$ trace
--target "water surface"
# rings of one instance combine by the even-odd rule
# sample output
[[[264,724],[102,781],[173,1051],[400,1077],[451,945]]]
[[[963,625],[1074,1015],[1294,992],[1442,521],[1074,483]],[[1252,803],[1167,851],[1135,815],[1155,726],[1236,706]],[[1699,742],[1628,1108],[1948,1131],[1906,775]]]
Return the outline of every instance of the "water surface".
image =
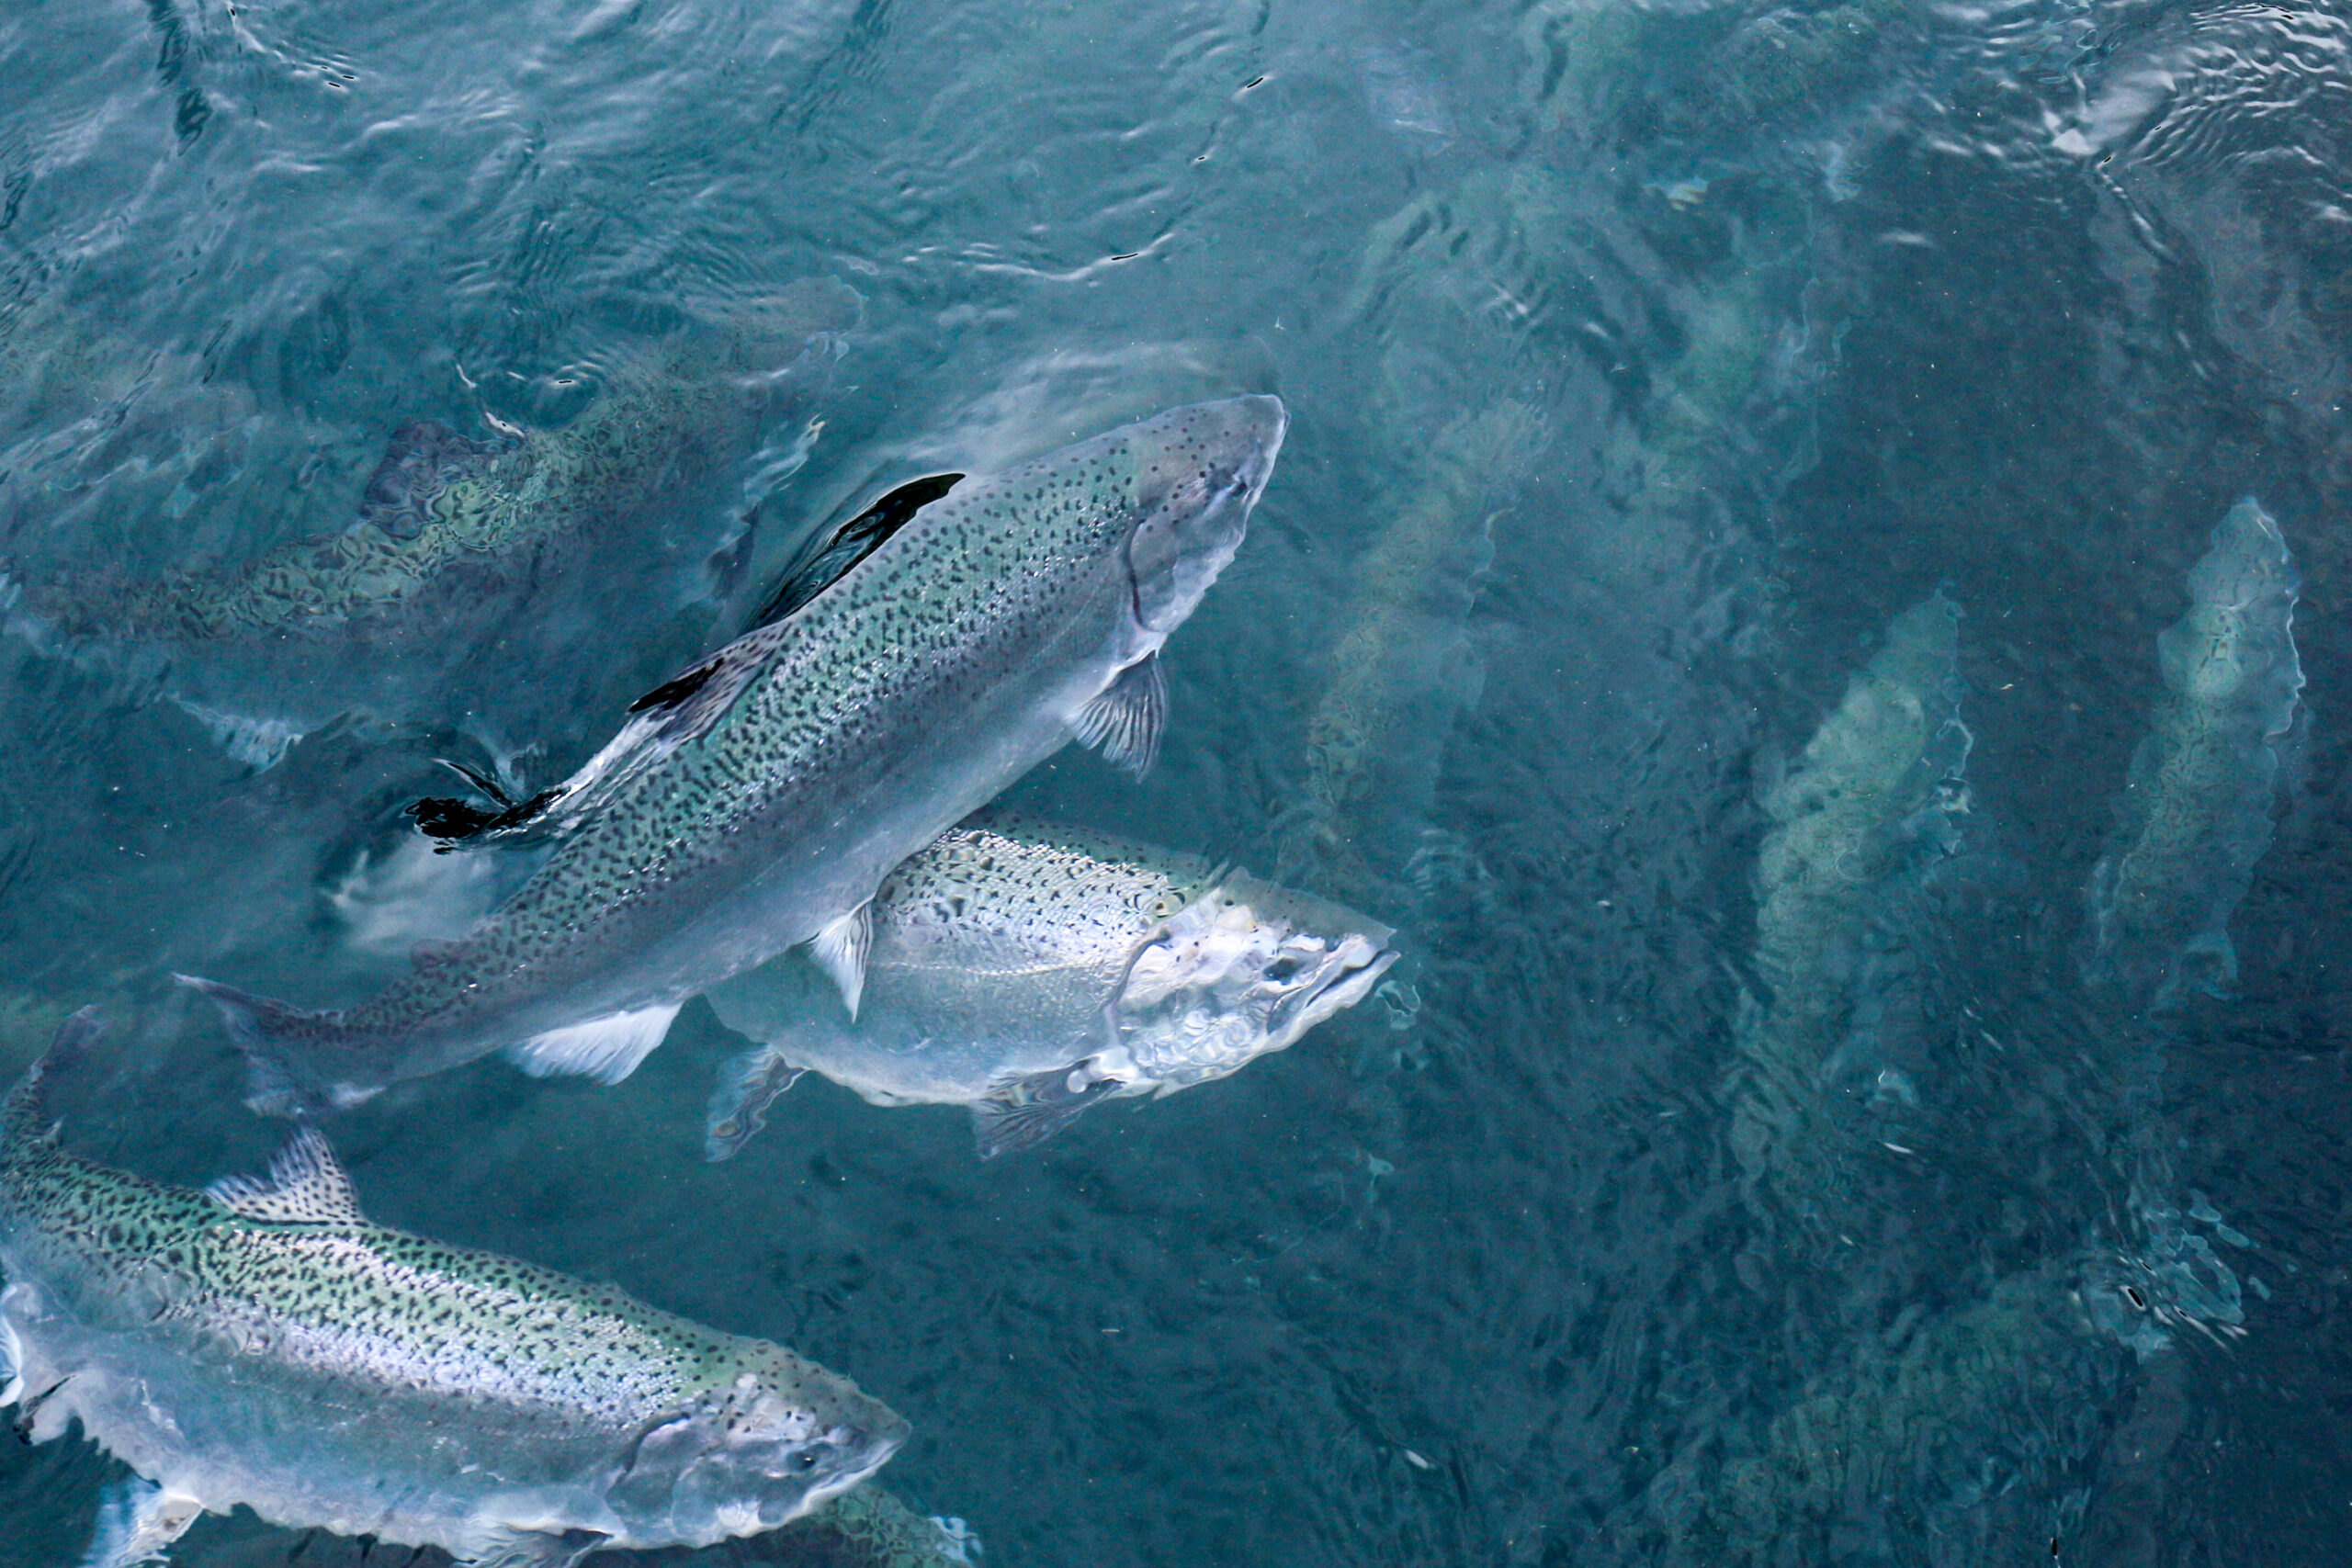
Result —
[[[0,30],[0,553],[21,593],[0,663],[0,1028],[21,1060],[72,1006],[107,1004],[121,1048],[74,1100],[73,1137],[102,1156],[179,1181],[259,1167],[280,1130],[243,1111],[234,1053],[167,980],[187,969],[319,1004],[364,996],[426,934],[396,898],[409,800],[448,790],[439,756],[544,784],[604,739],[627,700],[734,632],[813,529],[908,478],[1001,465],[1178,401],[1273,390],[1295,423],[1242,557],[1169,649],[1174,722],[1144,784],[1070,751],[1015,788],[1019,805],[1273,874],[1392,922],[1408,956],[1381,997],[1230,1080],[1136,1111],[1098,1111],[1034,1155],[980,1166],[955,1112],[876,1110],[811,1078],[732,1164],[699,1159],[709,1072],[741,1044],[699,1004],[623,1087],[527,1080],[495,1061],[390,1091],[334,1128],[376,1218],[582,1273],[842,1369],[916,1423],[885,1483],[930,1511],[968,1519],[999,1565],[2336,1562],[2346,1542],[2346,942],[2345,510],[2352,496],[2352,72],[2340,15],[2248,4],[72,4],[19,0]],[[236,567],[351,524],[393,433],[421,419],[487,445],[557,438],[701,344],[757,337],[770,395],[706,461],[602,521],[598,547],[488,584],[384,654],[229,679],[201,648],[119,656],[56,631],[40,599],[106,607],[176,570]],[[2143,744],[2178,704],[2159,653],[2225,513],[2251,494],[2275,517],[2299,584],[2290,637],[2305,682],[2278,734],[2210,722],[2270,768],[2209,778],[2199,818],[2267,829],[2246,864],[2166,886],[2204,922],[2150,937],[2161,958],[2220,930],[2235,968],[2177,986],[2101,966],[2091,888],[2139,842]],[[50,1564],[78,1550],[108,1464],[59,1444],[0,1451],[0,1563]],[[175,1559],[192,1565],[331,1560],[247,1517],[200,1523]]]

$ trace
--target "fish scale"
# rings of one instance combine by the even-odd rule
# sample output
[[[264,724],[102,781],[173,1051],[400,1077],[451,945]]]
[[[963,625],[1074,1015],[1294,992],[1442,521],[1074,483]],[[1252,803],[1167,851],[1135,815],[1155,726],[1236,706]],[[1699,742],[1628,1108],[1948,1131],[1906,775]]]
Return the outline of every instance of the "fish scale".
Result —
[[[356,1008],[310,1014],[204,980],[255,1066],[256,1103],[278,1111],[352,1102],[389,1083],[508,1048],[533,1071],[576,1071],[616,1082],[655,1045],[683,1000],[776,953],[858,920],[888,871],[1083,730],[1117,760],[1139,763],[1156,742],[1162,689],[1153,659],[1233,555],[1278,450],[1285,418],[1278,400],[1256,396],[1175,410],[989,478],[969,479],[910,519],[828,590],[649,694],[616,739],[557,793],[557,847],[524,888],[458,942],[421,953],[417,970]]]

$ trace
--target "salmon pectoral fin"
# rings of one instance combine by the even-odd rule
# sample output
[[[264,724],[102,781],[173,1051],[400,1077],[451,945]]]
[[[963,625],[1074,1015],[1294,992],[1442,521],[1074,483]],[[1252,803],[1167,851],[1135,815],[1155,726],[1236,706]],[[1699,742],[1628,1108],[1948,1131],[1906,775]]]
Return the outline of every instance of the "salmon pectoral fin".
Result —
[[[1148,773],[1156,759],[1168,713],[1168,693],[1159,657],[1155,652],[1124,670],[1104,691],[1081,709],[1070,728],[1080,743],[1099,750],[1105,760],[1138,780]]]
[[[1090,1077],[1086,1061],[1000,1084],[989,1094],[971,1106],[977,1153],[983,1161],[1036,1145],[1056,1134],[1092,1105],[1114,1095],[1124,1084],[1115,1077]]]
[[[763,1044],[732,1059],[722,1067],[707,1114],[706,1151],[707,1159],[717,1163],[732,1157],[763,1127],[768,1108],[797,1081],[807,1069],[792,1065],[775,1044]]]

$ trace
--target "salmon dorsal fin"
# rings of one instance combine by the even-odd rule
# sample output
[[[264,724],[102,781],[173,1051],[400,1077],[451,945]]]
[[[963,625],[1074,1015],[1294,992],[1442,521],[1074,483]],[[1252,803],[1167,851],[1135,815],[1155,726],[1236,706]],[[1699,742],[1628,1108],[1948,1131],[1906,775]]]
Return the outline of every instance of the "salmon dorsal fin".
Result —
[[[231,1177],[214,1182],[205,1190],[209,1196],[243,1217],[264,1222],[322,1224],[365,1224],[353,1185],[323,1136],[314,1129],[304,1126],[273,1156],[267,1178]]]
[[[461,799],[433,797],[418,800],[407,809],[421,832],[438,840],[441,851],[547,842],[570,833],[594,806],[673,751],[709,732],[781,644],[780,623],[827,592],[901,529],[922,507],[940,498],[967,476],[948,472],[904,483],[806,549],[763,608],[756,628],[657,686],[630,705],[620,732],[571,778],[518,804],[494,780],[460,763],[446,761],[499,808],[488,811]]]
[[[961,473],[944,473],[922,478],[898,486],[852,519],[807,546],[786,570],[782,580],[755,617],[754,625],[763,626],[786,617],[817,598],[895,535],[919,510],[944,496],[967,476]]]
[[[565,837],[598,805],[675,750],[709,732],[775,652],[781,641],[780,626],[772,626],[746,635],[632,703],[616,736],[567,780],[518,804],[507,803],[492,780],[462,765],[449,764],[506,809],[487,813],[460,801],[435,797],[416,802],[407,809],[422,832],[439,840],[441,850],[547,843]]]

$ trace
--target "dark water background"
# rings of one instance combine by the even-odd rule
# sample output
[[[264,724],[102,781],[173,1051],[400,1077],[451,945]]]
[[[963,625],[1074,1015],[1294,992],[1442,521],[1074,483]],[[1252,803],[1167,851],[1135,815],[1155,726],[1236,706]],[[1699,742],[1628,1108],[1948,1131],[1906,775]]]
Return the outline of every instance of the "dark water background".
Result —
[[[1396,923],[1400,987],[1232,1079],[1135,1112],[1100,1111],[1033,1156],[979,1166],[953,1112],[876,1110],[811,1079],[732,1165],[698,1158],[710,1068],[735,1043],[699,1004],[625,1086],[528,1081],[495,1061],[384,1094],[334,1131],[375,1218],[585,1274],[842,1369],[916,1423],[887,1483],[978,1529],[990,1564],[2323,1563],[2352,1543],[2346,857],[2352,502],[2352,22],[2339,10],[2240,4],[8,4],[0,35],[0,548],[16,578],[93,593],[342,528],[394,428],[563,430],[664,338],[809,279],[855,290],[855,324],[812,338],[759,437],[696,487],[621,521],[614,562],[659,536],[662,578],[574,566],[494,658],[449,672],[450,626],[419,633],[406,700],[320,724],[259,770],[171,696],[175,677],[17,634],[0,656],[0,1029],[20,1060],[67,1007],[105,1002],[121,1049],[72,1107],[82,1147],[173,1180],[258,1168],[280,1130],[245,1112],[233,1053],[165,977],[193,969],[318,1004],[364,994],[405,950],[349,915],[353,873],[381,865],[441,755],[492,742],[540,784],[603,739],[628,696],[737,628],[756,587],[824,517],[912,474],[1009,461],[1176,401],[1271,389],[1295,422],[1243,556],[1170,649],[1175,722],[1144,785],[1071,752],[1016,789],[1023,804],[1276,873]],[[2308,680],[2265,853],[2232,917],[2237,983],[2164,1010],[2083,981],[2086,895],[2160,686],[2154,649],[2222,512],[2252,492],[2278,518],[2303,583],[2293,632]],[[1770,794],[1902,613],[1940,587],[1959,609],[1957,710],[1973,738],[1954,836],[1874,880],[1849,930],[1823,937],[1848,1049],[1802,1079],[1759,1157],[1753,1044],[1782,980],[1757,967]],[[109,1466],[85,1447],[0,1448],[0,1563],[70,1562]],[[302,1542],[243,1517],[200,1523],[177,1562],[289,1562]],[[2241,1320],[2154,1281],[2189,1237],[2225,1266]],[[2157,1349],[2128,1280],[2176,1320]]]

